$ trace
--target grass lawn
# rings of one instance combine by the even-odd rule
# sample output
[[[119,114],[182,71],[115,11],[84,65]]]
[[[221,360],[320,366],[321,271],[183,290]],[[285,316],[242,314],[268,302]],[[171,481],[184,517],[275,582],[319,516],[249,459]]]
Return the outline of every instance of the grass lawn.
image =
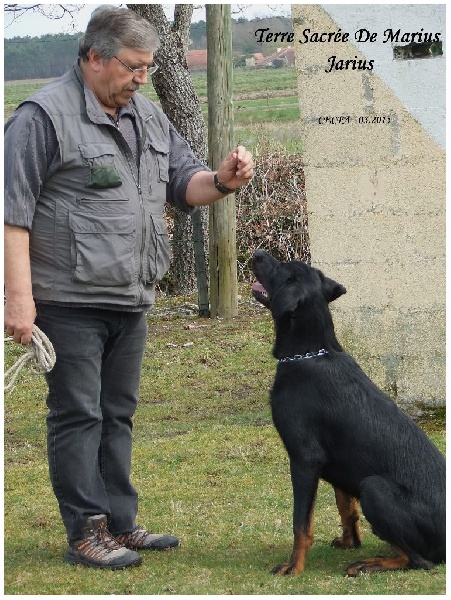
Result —
[[[340,551],[330,547],[331,540],[338,535],[340,522],[331,487],[321,482],[317,500],[314,544],[309,554],[304,574],[279,578],[269,574],[272,567],[288,559],[291,549],[292,494],[287,457],[271,421],[267,395],[276,369],[271,353],[272,324],[266,311],[255,306],[245,289],[238,317],[230,321],[198,319],[187,299],[160,299],[154,314],[149,315],[149,338],[143,369],[140,404],[135,418],[133,480],[140,494],[139,523],[158,532],[175,533],[181,540],[181,547],[172,552],[146,554],[140,569],[111,572],[70,566],[64,563],[65,534],[48,478],[45,440],[46,388],[43,377],[23,370],[14,391],[5,397],[4,560],[5,595],[194,594],[321,594],[433,595],[445,593],[445,566],[429,571],[394,572],[350,578],[343,577],[345,566],[361,558],[387,554],[391,549],[372,534],[367,523],[362,520],[363,546],[358,550]],[[256,156],[276,152],[301,153],[295,69],[275,69],[258,71],[235,70],[235,125],[237,141],[249,147]],[[17,104],[44,83],[32,81],[5,85],[5,118]],[[421,423],[442,451],[445,447],[444,418]],[[195,86],[206,110],[206,74],[194,75]],[[21,353],[20,348],[7,343],[4,362],[7,368]]]
[[[271,356],[272,326],[268,313],[251,302],[245,290],[240,305],[240,315],[231,321],[198,319],[185,300],[183,305],[176,299],[159,301],[156,314],[149,316],[149,335],[143,371],[140,405],[135,418],[133,480],[140,494],[139,523],[160,532],[172,532],[181,538],[181,547],[171,552],[145,554],[142,566],[137,569],[113,572],[74,567],[63,562],[65,535],[48,478],[45,445],[45,384],[42,377],[23,370],[14,392],[5,397],[5,594],[61,595],[136,594],[218,594],[341,594],[420,595],[445,594],[445,566],[433,570],[386,573],[349,578],[343,576],[344,568],[357,559],[390,553],[390,549],[370,532],[367,522],[362,523],[363,544],[360,550],[340,551],[329,546],[331,541],[339,532],[339,519],[330,485],[320,483],[315,517],[315,542],[309,554],[304,574],[276,578],[269,570],[289,557],[292,542],[291,525],[292,497],[287,456],[271,422],[267,396],[276,366]],[[428,433],[443,452],[445,444],[444,422],[431,422]],[[8,367],[21,350],[8,343],[4,357]]]

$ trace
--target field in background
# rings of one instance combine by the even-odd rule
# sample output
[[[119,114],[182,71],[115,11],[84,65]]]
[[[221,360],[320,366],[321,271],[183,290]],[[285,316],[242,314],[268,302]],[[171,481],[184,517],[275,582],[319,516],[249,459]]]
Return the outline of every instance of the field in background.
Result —
[[[248,147],[254,152],[261,153],[284,151],[290,154],[298,153],[301,147],[298,132],[299,109],[296,88],[296,73],[294,68],[282,68],[280,69],[235,69],[234,74],[234,112],[236,140]],[[26,81],[5,82],[4,91],[4,116],[5,120],[10,116],[18,104],[51,80],[24,80]],[[207,81],[206,72],[193,73],[193,82],[200,101],[203,114],[207,119]],[[150,84],[141,88],[141,92],[154,101],[158,100],[153,88]]]

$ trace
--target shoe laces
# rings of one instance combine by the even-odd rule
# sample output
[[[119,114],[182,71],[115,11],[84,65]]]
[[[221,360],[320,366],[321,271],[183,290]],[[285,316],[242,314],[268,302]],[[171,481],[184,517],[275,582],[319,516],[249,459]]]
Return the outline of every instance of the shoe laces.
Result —
[[[127,543],[139,546],[143,545],[146,538],[149,534],[149,532],[141,526],[137,525],[133,531],[123,536]]]
[[[105,524],[101,523],[95,530],[91,530],[93,535],[87,538],[83,543],[78,546],[78,550],[83,552],[87,555],[94,557],[100,554],[104,556],[114,551],[122,548],[122,546],[118,541],[108,530]]]
[[[107,529],[105,524],[101,524],[98,528],[96,532],[95,538],[98,543],[104,546],[106,550],[110,552],[114,550],[120,549],[122,546],[114,536]]]

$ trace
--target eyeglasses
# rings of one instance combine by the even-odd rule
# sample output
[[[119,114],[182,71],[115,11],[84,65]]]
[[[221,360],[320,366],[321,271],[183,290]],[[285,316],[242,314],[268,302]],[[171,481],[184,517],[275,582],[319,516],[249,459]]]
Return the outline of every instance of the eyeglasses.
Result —
[[[119,62],[131,72],[135,75],[141,75],[145,73],[150,76],[152,75],[158,70],[159,66],[154,64],[146,67],[143,67],[133,68],[128,65],[116,56],[114,56]]]

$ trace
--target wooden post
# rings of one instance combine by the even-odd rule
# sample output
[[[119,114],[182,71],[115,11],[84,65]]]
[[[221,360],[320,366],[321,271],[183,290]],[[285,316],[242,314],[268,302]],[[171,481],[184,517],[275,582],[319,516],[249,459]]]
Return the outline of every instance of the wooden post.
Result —
[[[208,134],[209,166],[215,171],[223,159],[234,147],[232,92],[232,68],[231,5],[219,4],[206,4],[207,41],[207,83],[208,105]],[[209,229],[210,251],[210,300],[212,317],[230,318],[238,315],[238,299],[236,239],[236,219],[235,194],[230,195],[210,206]]]

